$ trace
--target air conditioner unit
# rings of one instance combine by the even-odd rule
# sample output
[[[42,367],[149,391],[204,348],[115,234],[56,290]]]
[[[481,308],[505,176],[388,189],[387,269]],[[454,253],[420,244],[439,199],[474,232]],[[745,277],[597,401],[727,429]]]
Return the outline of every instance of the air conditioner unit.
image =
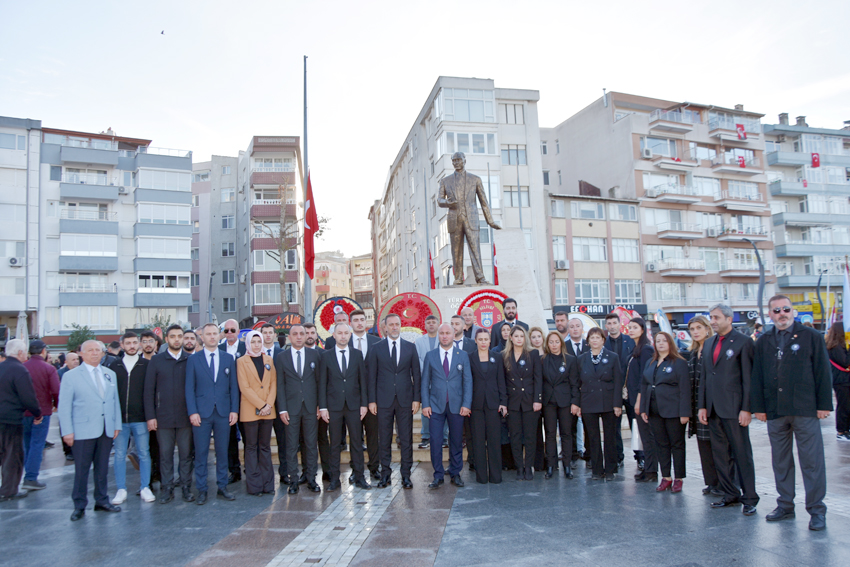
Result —
[[[710,237],[717,237],[722,231],[722,229],[715,227],[709,227],[707,230],[707,236]]]
[[[653,153],[652,149],[648,148],[644,148],[642,151],[642,155],[643,159],[652,159],[653,157]]]
[[[127,192],[127,191],[126,187],[122,186],[119,186],[118,189],[119,194],[126,194]]]
[[[779,135],[776,140],[778,143],[782,143],[786,141],[786,136],[784,135]]]
[[[567,260],[558,260],[556,261],[555,262],[555,269],[564,270],[569,269],[569,261]]]
[[[656,263],[652,262],[650,262],[646,264],[646,271],[649,272],[655,272],[657,271],[657,267]]]
[[[9,266],[14,267],[22,267],[24,264],[24,258],[22,257],[10,257],[8,260]]]
[[[239,277],[240,282],[241,284],[245,284],[246,282],[246,276],[245,274],[241,274]]]

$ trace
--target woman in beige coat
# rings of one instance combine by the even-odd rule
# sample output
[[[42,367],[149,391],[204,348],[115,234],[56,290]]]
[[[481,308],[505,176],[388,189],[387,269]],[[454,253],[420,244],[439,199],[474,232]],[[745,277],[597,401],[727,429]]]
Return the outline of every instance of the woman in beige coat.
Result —
[[[274,414],[274,405],[276,398],[276,374],[272,358],[264,353],[261,333],[251,330],[246,337],[246,355],[237,359],[237,376],[241,396],[240,407],[240,420],[243,424],[245,436],[244,443],[245,448],[244,453],[247,493],[253,495],[274,494],[275,487],[270,445]]]

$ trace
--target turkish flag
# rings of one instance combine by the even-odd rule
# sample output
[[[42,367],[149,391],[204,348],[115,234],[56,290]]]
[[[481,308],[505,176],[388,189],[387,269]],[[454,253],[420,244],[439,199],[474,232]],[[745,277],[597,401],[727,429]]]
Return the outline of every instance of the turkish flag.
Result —
[[[499,285],[498,269],[496,251],[495,243],[493,243],[493,255],[494,277],[494,285]]]
[[[318,229],[318,221],[309,172],[308,171],[307,192],[305,206],[304,235],[304,249],[305,271],[312,281],[314,274],[314,261],[315,257],[314,246],[314,236]]]
[[[803,179],[802,183],[804,188],[807,188],[808,186],[807,180],[805,179]]]
[[[436,288],[436,284],[434,268],[431,252],[429,247],[429,258],[430,280],[430,285],[432,290]]]
[[[736,124],[736,129],[739,141],[740,140],[746,140],[747,138],[747,134],[745,130],[745,128],[743,124]]]
[[[739,167],[744,168],[746,168],[746,160],[744,156],[739,156],[738,155],[737,160]]]
[[[820,158],[819,153],[812,153],[812,168],[816,168],[820,167]]]

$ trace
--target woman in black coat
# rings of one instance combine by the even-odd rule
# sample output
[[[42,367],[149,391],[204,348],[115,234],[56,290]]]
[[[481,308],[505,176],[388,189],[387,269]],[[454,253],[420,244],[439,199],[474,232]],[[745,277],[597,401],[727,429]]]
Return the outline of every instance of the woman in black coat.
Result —
[[[564,474],[567,479],[573,478],[570,466],[570,457],[572,453],[572,414],[578,415],[580,411],[579,405],[579,375],[577,357],[568,354],[561,335],[557,332],[550,332],[544,344],[544,355],[541,362],[543,382],[543,418],[545,423],[546,437],[545,445],[547,454],[548,466],[545,478],[551,478],[555,472],[553,464],[557,462],[558,453],[556,433],[560,427]]]
[[[691,412],[691,384],[687,364],[675,347],[675,342],[671,335],[665,332],[658,332],[655,337],[655,356],[644,371],[641,393],[640,413],[643,422],[650,424],[654,435],[663,479],[656,489],[659,493],[671,488],[673,492],[682,492],[682,482],[685,477],[685,427],[689,420]],[[671,476],[671,455],[674,462],[676,477],[675,482]]]
[[[534,480],[532,471],[536,448],[536,431],[542,405],[542,375],[539,354],[534,350],[530,350],[530,344],[525,330],[517,325],[510,330],[510,343],[503,353],[503,360],[508,398],[508,423],[510,434],[512,451],[517,470],[517,480]]]
[[[640,396],[640,386],[644,370],[654,356],[654,351],[648,339],[646,329],[646,321],[642,318],[636,317],[631,320],[627,326],[628,335],[635,341],[635,347],[629,362],[625,379],[627,390],[628,402],[633,405],[636,416],[640,414],[639,402]],[[651,428],[641,419],[636,419],[640,438],[643,445],[643,451],[638,461],[638,473],[634,477],[636,482],[657,482],[658,464],[655,449],[655,443]]]
[[[836,398],[836,417],[835,422],[838,440],[850,440],[850,355],[846,346],[843,323],[835,323],[830,329],[826,338],[826,345],[831,363],[833,386]]]
[[[691,383],[691,414],[689,422],[688,437],[696,436],[698,449],[702,468],[702,472],[706,486],[702,491],[704,495],[723,495],[719,492],[719,480],[711,446],[709,426],[701,423],[698,418],[698,393],[702,375],[703,364],[702,360],[705,341],[713,334],[708,318],[702,315],[697,315],[688,322],[688,330],[692,340],[689,350],[688,366]]]
[[[578,357],[580,400],[580,411],[587,433],[585,446],[591,450],[592,480],[615,479],[618,462],[616,446],[615,419],[622,414],[622,398],[623,380],[622,369],[617,354],[604,348],[605,336],[599,327],[588,330],[587,341],[591,349]],[[600,418],[602,422],[604,436],[604,463],[600,428]]]
[[[472,403],[470,420],[472,440],[471,447],[477,483],[501,483],[502,464],[501,451],[501,417],[507,413],[507,396],[504,375],[503,361],[490,351],[490,333],[486,329],[478,328],[474,339],[478,350],[469,357],[473,383],[472,390]]]

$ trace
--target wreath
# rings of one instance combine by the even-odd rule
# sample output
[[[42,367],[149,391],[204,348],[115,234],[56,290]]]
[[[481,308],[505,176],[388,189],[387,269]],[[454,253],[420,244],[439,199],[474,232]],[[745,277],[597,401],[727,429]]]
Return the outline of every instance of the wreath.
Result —
[[[380,320],[390,314],[398,315],[401,320],[402,334],[407,336],[409,340],[425,334],[425,320],[430,314],[442,318],[439,309],[434,301],[427,296],[417,293],[404,293],[391,298],[383,307],[380,314]]]
[[[314,316],[314,320],[319,338],[324,341],[332,334],[332,330],[334,323],[334,317],[337,312],[345,312],[349,317],[352,312],[362,308],[359,304],[351,298],[339,296],[327,299],[317,307]]]

